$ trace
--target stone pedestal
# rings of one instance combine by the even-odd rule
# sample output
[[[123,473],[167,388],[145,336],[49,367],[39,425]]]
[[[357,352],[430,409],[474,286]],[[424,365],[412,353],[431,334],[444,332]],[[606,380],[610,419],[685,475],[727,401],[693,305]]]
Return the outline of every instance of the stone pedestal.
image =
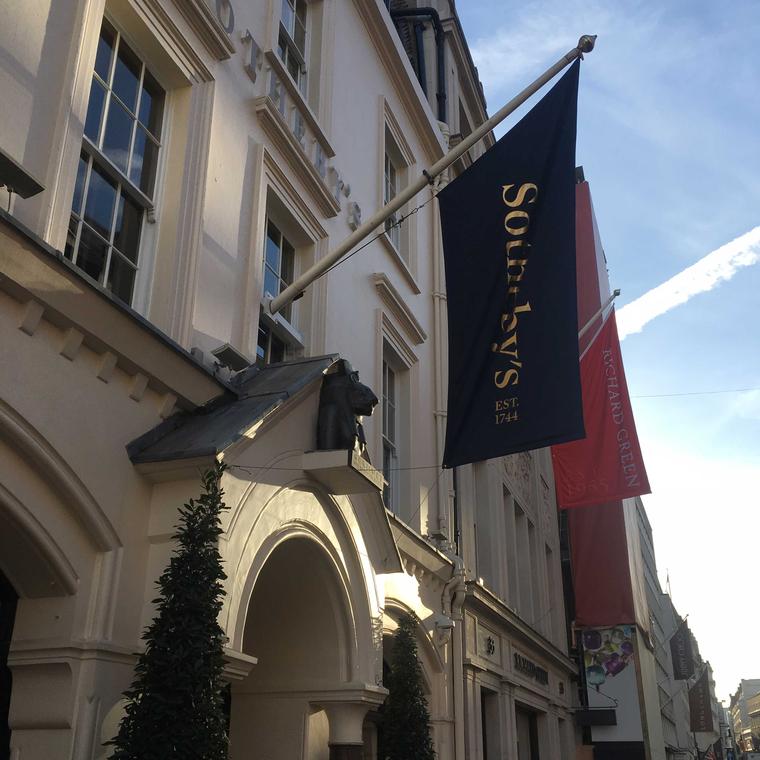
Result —
[[[382,703],[387,691],[379,688],[365,688],[356,690],[330,693],[319,700],[319,704],[326,712],[329,724],[329,760],[362,760],[364,744],[364,719],[369,709]]]
[[[362,760],[363,756],[363,744],[336,744],[330,743],[329,748],[329,760]]]

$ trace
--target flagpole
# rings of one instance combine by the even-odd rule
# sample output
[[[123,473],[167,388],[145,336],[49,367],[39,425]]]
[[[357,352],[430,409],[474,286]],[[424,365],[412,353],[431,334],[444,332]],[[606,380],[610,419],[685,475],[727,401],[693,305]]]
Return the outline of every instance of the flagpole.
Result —
[[[616,289],[596,313],[592,316],[578,333],[578,339],[580,340],[586,333],[599,316],[601,316],[612,303],[616,297],[618,297],[621,293],[620,289]]]
[[[620,290],[616,289],[601,308],[594,314],[578,334],[578,339],[579,341],[585,334],[598,317],[602,315],[605,311],[612,303],[616,297],[620,295]],[[604,326],[604,322],[602,323],[579,357],[579,361],[583,359],[594,343],[597,337],[601,332]]]
[[[303,290],[375,230],[445,170],[570,63],[593,50],[597,35],[583,35],[579,40],[578,44],[467,137],[428,169],[423,171],[421,176],[380,209],[340,244],[308,269],[278,295],[264,303],[265,309],[274,314],[300,296]]]

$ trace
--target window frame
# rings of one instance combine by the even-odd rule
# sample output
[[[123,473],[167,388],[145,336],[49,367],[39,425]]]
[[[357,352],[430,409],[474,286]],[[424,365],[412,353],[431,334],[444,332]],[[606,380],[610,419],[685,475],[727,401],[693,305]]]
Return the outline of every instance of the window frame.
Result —
[[[307,62],[309,54],[308,7],[306,0],[281,0],[281,10],[277,36],[277,54],[302,95],[307,96],[308,78]],[[285,21],[285,7],[290,8],[290,15],[293,20],[293,30],[289,29]],[[301,23],[303,39],[303,49],[299,48],[296,32],[299,22]],[[298,77],[294,76],[291,67],[291,63],[295,63],[298,67]],[[303,8],[303,18],[299,19],[299,8]]]
[[[92,277],[79,262],[83,235],[87,231],[107,246],[102,268],[95,282],[131,307],[137,301],[141,269],[145,266],[146,224],[155,221],[155,198],[160,189],[168,116],[169,90],[163,86],[146,59],[124,34],[118,23],[104,14],[98,28],[98,50],[106,29],[111,35],[107,76],[107,82],[98,70],[97,53],[89,75],[89,86],[83,130],[93,104],[93,88],[100,87],[104,92],[100,106],[96,140],[83,132],[75,175],[74,192],[69,208],[64,254],[79,270]],[[95,173],[101,175],[114,189],[108,239],[85,218],[92,178]],[[104,144],[113,105],[125,112],[130,121],[130,131],[126,165],[123,170],[105,153]],[[139,64],[140,71],[135,84],[134,106],[130,107],[115,90],[115,75],[123,44]],[[136,155],[135,147],[141,128],[155,151],[150,182],[150,195],[133,179],[132,172]],[[127,203],[138,209],[139,219],[132,260],[128,251],[117,248],[115,237]],[[157,130],[142,121],[141,109],[147,75],[160,93]],[[128,299],[124,299],[116,287],[110,285],[115,260],[132,273]],[[87,161],[81,186],[79,180],[82,159]]]
[[[395,191],[391,197],[395,197],[407,187],[410,181],[416,164],[416,160],[400,126],[385,97],[381,96],[380,144],[378,152],[378,199],[385,205],[390,195],[386,179],[386,168],[389,161],[395,171]],[[393,226],[401,217],[408,213],[412,202],[408,202],[386,221],[380,240],[399,268],[402,274],[416,293],[422,292],[416,280],[417,266],[417,235],[418,215],[409,215],[400,226]]]
[[[262,299],[276,297],[281,292],[281,288],[292,283],[299,274],[300,259],[299,250],[301,248],[296,239],[304,235],[297,233],[292,236],[291,224],[279,214],[272,211],[270,197],[263,219],[263,248],[261,252],[261,286],[260,295]],[[295,325],[298,314],[297,306],[292,302],[275,315],[271,314],[261,306],[259,310],[259,318],[254,348],[255,360],[258,367],[287,360],[304,349],[304,338]],[[270,266],[268,257],[271,227],[279,236],[278,248],[278,266],[276,270]],[[282,266],[285,243],[288,245],[290,261],[289,281],[282,277]],[[266,289],[267,271],[277,277],[278,289],[277,293],[271,293]]]
[[[383,309],[377,311],[378,319],[378,342],[375,387],[380,389],[381,403],[380,413],[371,419],[376,420],[374,440],[381,471],[386,476],[383,460],[386,442],[382,404],[384,365],[388,365],[395,375],[395,419],[394,440],[386,441],[394,446],[395,460],[391,474],[389,495],[392,503],[386,503],[386,509],[405,520],[420,512],[415,512],[416,505],[410,501],[411,487],[410,468],[413,458],[412,429],[411,417],[413,410],[414,389],[416,380],[415,369],[418,359],[395,325]],[[387,492],[384,487],[384,501]]]
[[[383,492],[383,497],[386,507],[395,513],[398,506],[398,471],[399,455],[398,434],[399,430],[398,417],[398,405],[399,395],[396,377],[397,373],[384,350],[381,362],[382,369],[381,398],[381,411],[382,415],[381,426],[382,470],[385,481]],[[388,465],[386,468],[386,456]]]
[[[399,194],[399,171],[394,162],[393,156],[389,153],[387,143],[384,150],[383,195],[383,206],[389,203]],[[397,223],[399,216],[397,212],[386,219],[385,224],[385,233],[389,240],[400,256],[404,257],[401,250],[401,232],[400,227]]]
[[[264,274],[262,289],[265,297],[273,298],[277,296],[295,280],[297,260],[296,246],[289,240],[276,223],[272,219],[267,213],[265,224],[265,246],[263,258]],[[273,240],[269,234],[270,227],[274,229],[280,240],[276,243],[278,255],[277,269],[270,266],[268,254],[269,250],[269,241]],[[271,272],[277,281],[277,292],[273,293],[268,292],[266,288],[266,273]],[[293,306],[292,302],[283,307],[279,312],[286,321],[292,324]],[[283,276],[283,262],[286,252],[287,243],[287,255],[289,263],[289,277]]]
[[[157,182],[161,151],[164,146],[162,139],[166,120],[165,116],[168,91],[160,85],[157,77],[150,71],[147,63],[114,22],[104,15],[98,40],[101,40],[103,27],[108,25],[115,36],[112,47],[107,81],[105,81],[97,70],[97,58],[93,71],[87,107],[88,116],[93,83],[97,83],[106,90],[102,107],[97,139],[93,140],[89,135],[83,134],[83,141],[98,159],[107,163],[110,170],[126,180],[130,192],[134,194],[136,200],[148,207],[152,206]],[[116,105],[123,108],[131,119],[127,169],[123,172],[107,154],[103,146],[111,110],[111,104],[115,97]],[[131,109],[114,89],[114,78],[122,42],[140,63],[140,75],[137,82],[135,106]],[[138,129],[142,126],[148,139],[155,146],[157,155],[150,194],[130,178]],[[161,90],[162,98],[160,104],[159,127],[156,134],[141,119],[140,111],[142,103],[146,72]]]

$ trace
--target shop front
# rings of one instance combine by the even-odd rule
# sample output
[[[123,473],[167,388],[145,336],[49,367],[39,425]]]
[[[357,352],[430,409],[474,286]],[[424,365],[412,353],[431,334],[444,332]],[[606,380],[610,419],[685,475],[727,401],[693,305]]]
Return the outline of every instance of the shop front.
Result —
[[[508,608],[477,584],[471,584],[465,606],[465,691],[468,756],[480,760],[569,760],[573,757],[574,735],[570,698],[573,664],[565,655],[522,621]]]

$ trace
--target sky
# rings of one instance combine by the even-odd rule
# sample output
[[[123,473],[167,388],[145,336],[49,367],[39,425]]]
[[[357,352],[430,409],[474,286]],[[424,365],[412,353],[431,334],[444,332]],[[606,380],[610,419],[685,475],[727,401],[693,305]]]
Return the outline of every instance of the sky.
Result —
[[[613,289],[622,289],[617,308],[625,368],[640,440],[653,493],[643,498],[653,529],[659,576],[664,587],[668,577],[675,606],[688,619],[703,656],[713,667],[718,698],[726,700],[743,678],[760,678],[760,606],[756,586],[760,568],[760,321],[756,314],[760,296],[760,3],[750,0],[721,4],[699,0],[617,0],[613,2],[559,0],[513,3],[502,0],[460,0],[457,7],[492,113],[573,46],[581,34],[599,34],[595,50],[582,63],[579,102],[577,158],[589,183]],[[497,134],[516,122],[524,107]]]

